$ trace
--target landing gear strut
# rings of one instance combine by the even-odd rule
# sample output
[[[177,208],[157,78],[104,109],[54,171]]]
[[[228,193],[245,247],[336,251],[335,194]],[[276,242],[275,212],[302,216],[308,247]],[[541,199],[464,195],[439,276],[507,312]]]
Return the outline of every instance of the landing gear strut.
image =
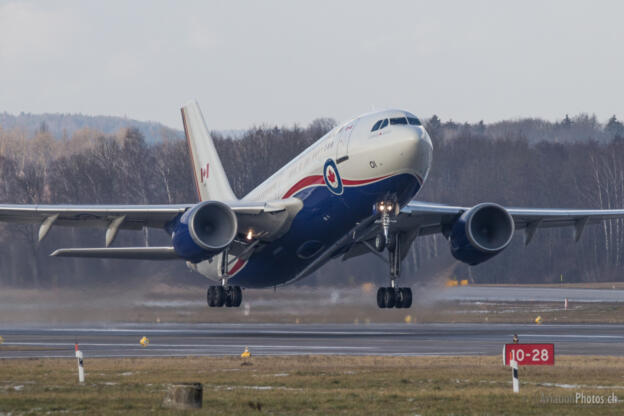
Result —
[[[207,293],[207,302],[210,307],[220,307],[224,306],[229,307],[239,307],[242,301],[242,292],[240,286],[209,286]]]

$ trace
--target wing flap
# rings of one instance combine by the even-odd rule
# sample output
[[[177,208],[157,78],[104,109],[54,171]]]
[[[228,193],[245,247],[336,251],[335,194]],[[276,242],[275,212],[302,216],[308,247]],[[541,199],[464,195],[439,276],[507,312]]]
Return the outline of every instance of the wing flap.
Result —
[[[59,257],[97,258],[116,259],[152,260],[166,260],[179,259],[173,247],[117,247],[113,248],[73,248],[59,249],[53,252],[50,256]]]

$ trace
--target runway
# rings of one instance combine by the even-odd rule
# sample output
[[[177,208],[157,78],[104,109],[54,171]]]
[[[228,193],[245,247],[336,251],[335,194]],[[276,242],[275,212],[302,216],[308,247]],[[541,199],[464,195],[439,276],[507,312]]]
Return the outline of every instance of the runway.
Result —
[[[301,355],[320,354],[365,355],[483,355],[500,354],[504,343],[510,343],[514,333],[518,334],[521,342],[555,343],[556,354],[605,355],[624,355],[624,325],[571,325],[461,324],[384,324],[350,325],[320,324],[309,325],[275,324],[121,324],[108,327],[46,327],[37,328],[1,327],[0,334],[5,340],[0,347],[0,359],[19,358],[74,357],[74,342],[78,341],[85,357],[165,357],[239,355],[247,346],[253,355]],[[151,341],[147,347],[142,347],[138,341],[144,335]]]
[[[483,301],[506,302],[560,302],[566,298],[571,302],[581,302],[590,303],[611,302],[615,303],[624,302],[624,290],[618,289],[597,289],[575,288],[512,287],[478,286],[460,286],[450,288],[436,292],[431,295],[435,300],[458,301]]]

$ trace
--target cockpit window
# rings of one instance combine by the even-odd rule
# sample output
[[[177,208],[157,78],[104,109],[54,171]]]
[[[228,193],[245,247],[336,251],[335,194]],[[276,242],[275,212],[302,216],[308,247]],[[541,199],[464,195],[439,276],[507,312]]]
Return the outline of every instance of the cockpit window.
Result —
[[[397,118],[391,118],[390,120],[390,124],[393,125],[407,125],[408,123],[406,118],[404,117],[399,117]]]
[[[385,128],[388,124],[388,119],[384,119],[382,123],[379,128],[380,129],[381,129]]]
[[[381,124],[383,120],[378,120],[374,125],[371,130],[371,132],[373,132],[379,129],[380,125]]]
[[[414,117],[408,117],[408,121],[410,125],[414,125],[418,126],[422,125],[420,120],[418,118]]]

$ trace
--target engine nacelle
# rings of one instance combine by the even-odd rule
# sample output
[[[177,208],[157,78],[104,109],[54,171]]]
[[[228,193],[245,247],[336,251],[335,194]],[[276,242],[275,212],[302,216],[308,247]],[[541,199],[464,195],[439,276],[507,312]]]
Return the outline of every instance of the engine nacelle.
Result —
[[[509,245],[513,236],[515,228],[513,218],[502,206],[492,203],[483,203],[475,206],[461,215],[453,225],[449,236],[452,255],[457,259],[470,265],[474,265],[484,262],[499,253]]]
[[[222,202],[214,201],[205,201],[186,211],[180,218],[173,230],[172,241],[174,249],[179,256],[193,263],[206,260],[219,253],[232,243],[237,233],[237,218],[231,208]]]

